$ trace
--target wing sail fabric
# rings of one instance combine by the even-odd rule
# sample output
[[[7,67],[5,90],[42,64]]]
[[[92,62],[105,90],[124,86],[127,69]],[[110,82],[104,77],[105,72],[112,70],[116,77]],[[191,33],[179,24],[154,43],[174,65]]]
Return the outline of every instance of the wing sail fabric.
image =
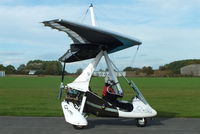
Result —
[[[96,56],[101,50],[105,50],[109,53],[111,53],[119,51],[136,45],[140,45],[141,43],[139,40],[130,38],[111,32],[110,32],[93,27],[88,26],[72,22],[59,19],[55,20],[41,22],[46,26],[48,26],[54,29],[65,32],[72,39],[74,44],[71,44],[71,50],[67,51],[59,60],[65,62],[72,62],[84,60],[96,57]]]

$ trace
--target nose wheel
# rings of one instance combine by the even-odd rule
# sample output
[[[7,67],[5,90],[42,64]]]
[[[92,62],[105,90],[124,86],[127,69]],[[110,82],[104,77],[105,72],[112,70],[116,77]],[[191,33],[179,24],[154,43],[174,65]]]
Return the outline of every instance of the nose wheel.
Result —
[[[82,129],[86,127],[86,126],[74,125],[72,126],[76,129]]]
[[[145,118],[137,118],[136,121],[136,126],[139,127],[145,127],[147,124],[147,119]]]

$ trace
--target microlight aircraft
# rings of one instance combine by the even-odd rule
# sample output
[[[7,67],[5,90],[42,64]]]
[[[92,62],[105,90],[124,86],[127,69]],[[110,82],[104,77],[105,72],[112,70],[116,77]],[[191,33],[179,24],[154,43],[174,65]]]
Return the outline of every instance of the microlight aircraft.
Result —
[[[136,119],[136,125],[140,127],[146,126],[147,122],[147,118],[151,118],[157,115],[157,113],[148,103],[134,82],[129,80],[124,76],[123,77],[127,82],[129,86],[133,89],[134,95],[131,102],[125,101],[120,100],[119,103],[123,105],[122,107],[115,104],[104,99],[93,92],[90,88],[90,81],[93,73],[95,69],[99,63],[101,58],[104,57],[106,62],[109,73],[106,83],[108,84],[108,88],[112,88],[115,92],[115,95],[123,99],[124,94],[116,75],[115,70],[118,70],[114,63],[113,63],[109,57],[109,53],[110,54],[126,49],[130,47],[137,46],[143,44],[139,40],[135,38],[131,38],[123,35],[94,27],[95,25],[95,21],[94,16],[93,7],[91,4],[90,8],[91,18],[93,26],[89,26],[81,24],[60,19],[53,20],[41,22],[46,26],[48,26],[54,29],[64,32],[71,38],[73,42],[70,46],[70,48],[59,60],[64,63],[63,67],[61,84],[58,97],[61,98],[63,89],[67,92],[64,99],[61,103],[62,108],[66,122],[71,124],[77,129],[82,129],[88,125],[87,114],[93,114],[97,116],[104,117],[111,117],[132,118]],[[63,81],[64,81],[65,64],[68,63],[79,62],[88,59],[94,59],[82,72],[73,82],[64,85]],[[113,94],[108,91],[107,90],[108,94]]]

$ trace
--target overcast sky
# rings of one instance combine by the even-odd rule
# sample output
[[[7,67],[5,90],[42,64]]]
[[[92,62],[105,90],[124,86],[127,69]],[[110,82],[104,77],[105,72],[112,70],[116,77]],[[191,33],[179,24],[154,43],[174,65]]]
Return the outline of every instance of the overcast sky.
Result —
[[[84,18],[85,14],[91,2],[93,3],[98,27],[137,38],[143,42],[135,58],[136,47],[124,50],[111,55],[110,56],[117,66],[121,69],[127,66],[141,67],[146,66],[151,66],[155,69],[162,65],[166,64],[173,61],[187,59],[200,59],[200,0],[37,0],[0,0],[0,64],[7,65],[11,64],[17,67],[21,64],[25,64],[30,60],[38,59],[45,60],[56,60],[66,52],[71,42],[70,38],[65,33],[45,27],[40,22],[59,18],[76,22],[83,23],[87,25],[91,25],[89,14]],[[80,64],[69,65],[67,70],[74,71],[78,68],[84,68],[88,62],[84,62]],[[105,68],[104,62],[100,62],[99,68]]]

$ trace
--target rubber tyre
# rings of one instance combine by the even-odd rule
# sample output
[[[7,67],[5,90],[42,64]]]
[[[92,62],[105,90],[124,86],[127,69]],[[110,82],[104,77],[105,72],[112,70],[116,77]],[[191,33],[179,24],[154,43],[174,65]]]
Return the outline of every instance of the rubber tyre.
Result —
[[[81,129],[85,128],[85,126],[73,125],[74,129]]]
[[[147,119],[145,118],[140,118],[136,119],[136,126],[139,127],[145,127],[147,124]]]

